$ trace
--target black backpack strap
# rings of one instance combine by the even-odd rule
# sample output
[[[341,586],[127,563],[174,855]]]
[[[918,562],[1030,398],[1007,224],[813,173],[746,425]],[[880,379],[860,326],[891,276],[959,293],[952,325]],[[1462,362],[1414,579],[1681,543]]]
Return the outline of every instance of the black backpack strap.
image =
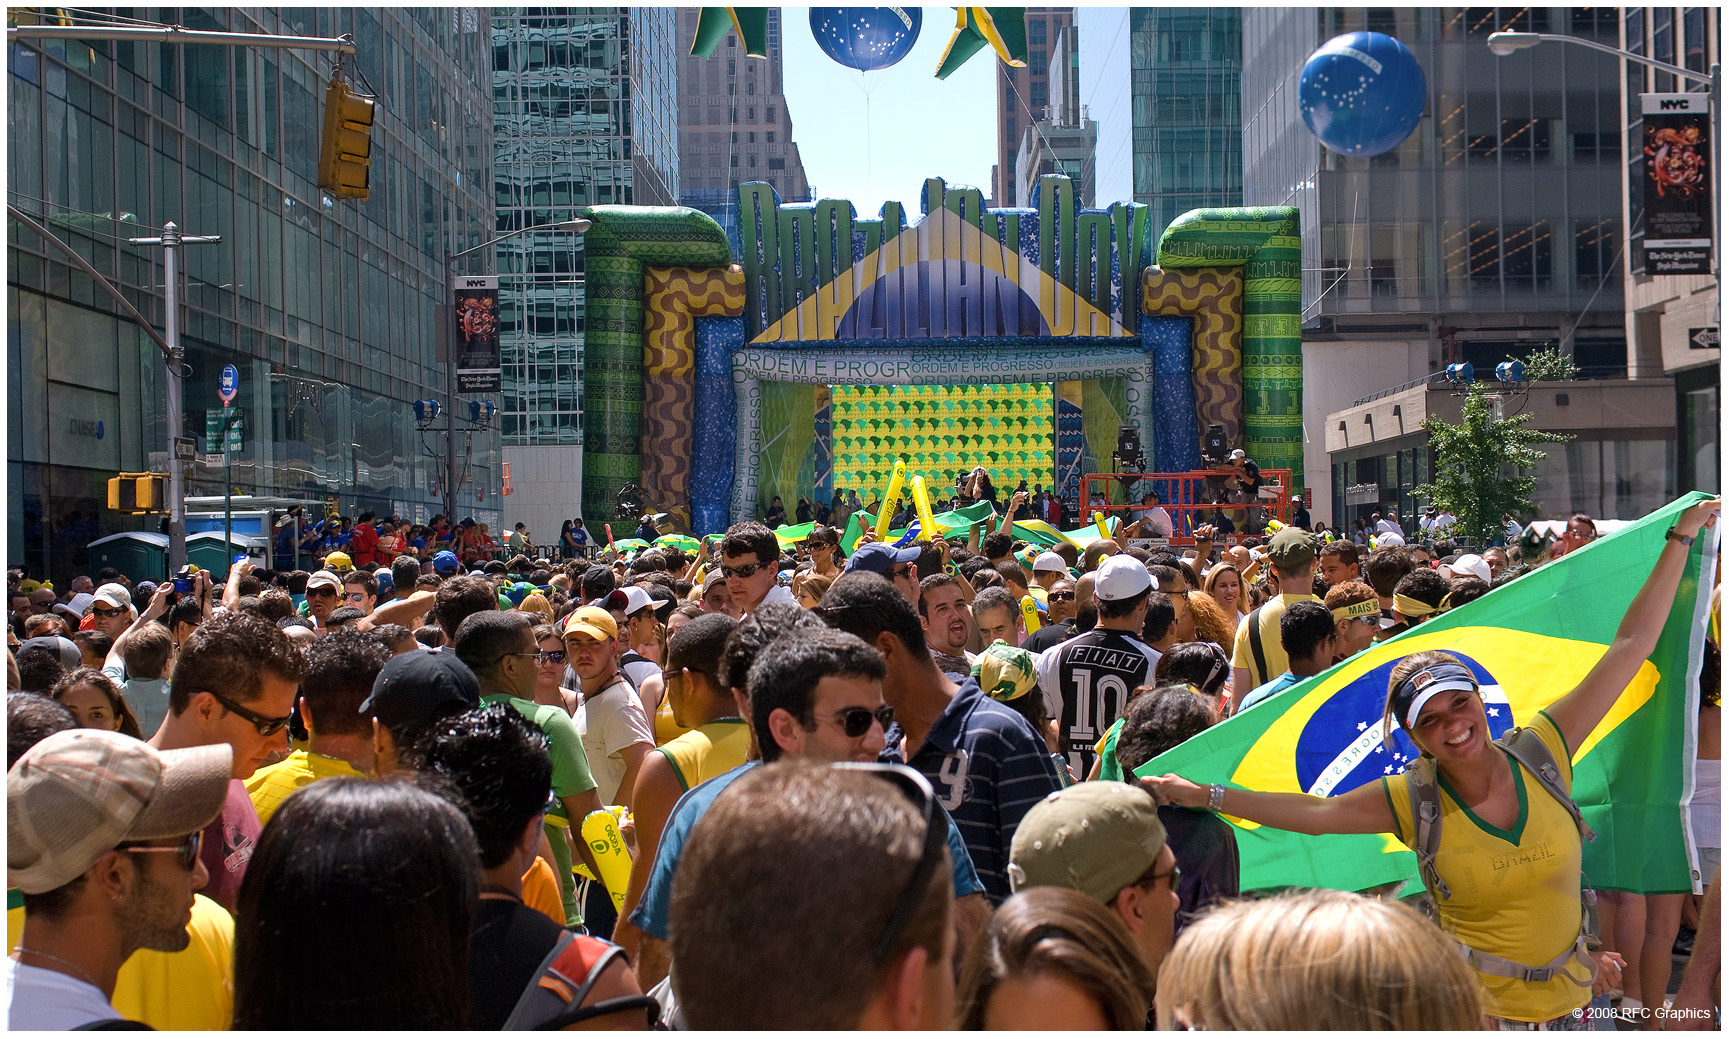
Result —
[[[72,1030],[154,1030],[151,1025],[138,1021],[121,1018],[109,1018],[89,1022],[76,1026]]]
[[[501,1030],[521,1030],[526,1027],[519,1019],[531,1008],[542,978],[568,946],[574,942],[575,936],[573,932],[565,930],[533,972],[531,982],[520,995]]]
[[[1267,674],[1268,668],[1261,637],[1259,622],[1264,605],[1254,609],[1246,620],[1249,643],[1259,675],[1256,685],[1266,682],[1273,676]]]

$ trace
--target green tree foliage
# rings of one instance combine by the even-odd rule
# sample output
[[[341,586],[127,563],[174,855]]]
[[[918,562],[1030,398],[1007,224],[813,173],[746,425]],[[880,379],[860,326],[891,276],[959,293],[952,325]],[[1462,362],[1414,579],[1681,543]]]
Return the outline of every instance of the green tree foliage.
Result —
[[[1473,539],[1480,546],[1489,544],[1501,531],[1506,514],[1524,518],[1536,510],[1530,499],[1538,480],[1532,471],[1548,455],[1533,445],[1566,442],[1572,437],[1529,428],[1530,413],[1497,419],[1495,404],[1481,383],[1470,386],[1458,424],[1449,423],[1430,414],[1422,426],[1430,434],[1433,482],[1414,489],[1412,493],[1456,516],[1455,533]]]
[[[1578,370],[1572,358],[1557,346],[1534,350],[1523,360],[1526,381],[1539,382],[1572,381],[1578,378]],[[1508,355],[1509,361],[1518,359]]]

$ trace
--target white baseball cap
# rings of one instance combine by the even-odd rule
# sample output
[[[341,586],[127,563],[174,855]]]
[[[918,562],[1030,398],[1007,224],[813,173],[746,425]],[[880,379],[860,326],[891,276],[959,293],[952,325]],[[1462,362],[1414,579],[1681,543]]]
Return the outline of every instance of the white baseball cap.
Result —
[[[1067,573],[1068,567],[1066,562],[1061,555],[1051,551],[1047,551],[1040,554],[1034,559],[1032,569],[1035,574],[1054,571]]]
[[[130,593],[125,587],[116,583],[107,583],[98,588],[94,594],[93,601],[103,604],[111,608],[130,608],[132,604]]]
[[[1103,560],[1095,572],[1094,594],[1097,599],[1103,601],[1117,601],[1129,599],[1149,590],[1152,586],[1152,578],[1145,565],[1133,557],[1125,554],[1115,554]]]
[[[625,612],[628,617],[645,608],[658,609],[668,604],[671,600],[654,600],[643,587],[633,585],[622,589],[626,593],[627,601]]]
[[[1490,584],[1492,579],[1489,566],[1484,558],[1475,554],[1463,554],[1456,557],[1452,562],[1442,564],[1440,568],[1449,572],[1453,577],[1474,576]]]

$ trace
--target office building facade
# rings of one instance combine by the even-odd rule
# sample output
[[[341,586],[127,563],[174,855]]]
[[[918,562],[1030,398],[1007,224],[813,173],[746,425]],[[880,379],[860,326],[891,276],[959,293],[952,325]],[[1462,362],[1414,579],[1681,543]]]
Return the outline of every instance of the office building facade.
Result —
[[[672,8],[496,8],[491,19],[493,116],[496,125],[495,186],[498,234],[571,220],[587,205],[676,205],[679,190],[676,22]],[[501,241],[494,249],[499,285],[502,391],[499,403],[504,456],[511,468],[512,493],[505,509],[510,526],[524,521],[538,544],[554,545],[563,520],[581,514],[582,382],[585,296],[582,236],[556,230],[530,231]]]
[[[424,521],[441,510],[443,433],[418,433],[411,402],[445,397],[434,308],[444,297],[442,255],[486,241],[493,229],[491,73],[482,8],[188,9],[158,13],[191,29],[327,37],[352,33],[360,53],[348,63],[348,82],[378,96],[368,201],[334,201],[315,186],[329,53],[132,42],[14,40],[9,47],[9,200],[83,255],[160,329],[164,323],[162,248],[127,244],[173,222],[187,235],[220,235],[221,241],[181,249],[181,340],[186,352],[183,425],[201,455],[219,449],[204,436],[224,365],[237,368],[244,447],[234,456],[233,483],[243,493],[334,501],[346,515],[362,507]],[[88,542],[123,529],[158,529],[159,517],[119,517],[106,510],[105,480],[121,471],[167,471],[164,363],[154,343],[50,243],[13,223],[8,240],[9,363],[8,560],[63,580],[88,569]],[[482,433],[465,442],[461,513],[496,525],[500,471],[497,433]],[[198,463],[190,471],[189,494],[221,493],[225,469]]]
[[[1000,61],[995,62],[995,81],[998,132],[996,161],[992,174],[993,206],[1011,206],[1016,196],[1016,160],[1026,127],[1045,117],[1051,102],[1051,61],[1058,35],[1062,29],[1074,23],[1076,8],[1030,7],[1025,9],[1028,62],[1024,68],[1014,68]]]
[[[1079,206],[1095,207],[1095,150],[1098,128],[1079,99],[1079,59],[1076,24],[1061,26],[1053,42],[1049,68],[1050,102],[1043,117],[1025,127],[1015,160],[1015,206],[1031,207],[1038,176],[1060,173],[1073,181]]]
[[[1321,424],[1367,397],[1426,377],[1452,363],[1470,361],[1481,378],[1507,357],[1555,346],[1570,354],[1588,377],[1619,379],[1628,375],[1621,269],[1622,88],[1617,59],[1582,47],[1552,46],[1497,59],[1485,42],[1497,30],[1571,33],[1616,46],[1620,37],[1615,9],[1464,8],[1304,9],[1245,8],[1242,12],[1244,204],[1298,206],[1303,223],[1306,483],[1315,489],[1315,517],[1342,522],[1375,503],[1353,502],[1348,515],[1332,515],[1339,487],[1365,484],[1346,467],[1368,458],[1327,456]],[[1428,92],[1420,123],[1403,144],[1375,159],[1348,159],[1324,149],[1300,119],[1296,90],[1304,61],[1321,43],[1343,33],[1366,29],[1391,34],[1411,47],[1426,74]],[[1566,452],[1580,469],[1575,486],[1625,478],[1620,467],[1672,472],[1674,439],[1644,428],[1626,434],[1622,454],[1579,446]],[[1393,503],[1398,476],[1380,475]]]
[[[702,9],[677,8],[679,127],[679,174],[681,203],[714,216],[737,242],[738,184],[761,181],[771,185],[783,201],[805,201],[813,197],[793,131],[783,83],[783,10],[768,8],[765,59],[746,56],[735,33],[731,31],[710,58],[688,54]]]

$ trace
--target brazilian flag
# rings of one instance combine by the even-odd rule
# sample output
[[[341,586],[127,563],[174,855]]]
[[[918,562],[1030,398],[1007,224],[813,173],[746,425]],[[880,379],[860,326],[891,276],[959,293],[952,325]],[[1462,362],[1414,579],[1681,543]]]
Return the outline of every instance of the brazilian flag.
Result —
[[[1197,783],[1334,796],[1399,772],[1418,752],[1401,730],[1383,745],[1382,718],[1390,672],[1399,658],[1423,650],[1444,650],[1462,658],[1475,674],[1487,701],[1488,722],[1495,736],[1532,721],[1537,711],[1571,691],[1605,652],[1633,598],[1650,574],[1678,513],[1708,496],[1694,492],[1641,520],[1385,643],[1381,643],[1170,749],[1136,771],[1141,776],[1175,773]],[[1688,824],[1688,803],[1693,793],[1699,698],[1699,676],[1719,532],[1703,531],[1693,547],[1657,647],[1610,713],[1574,753],[1573,794],[1598,839],[1584,845],[1584,871],[1595,888],[1640,893],[1673,893],[1693,891],[1697,859]],[[1304,836],[1227,817],[1237,831],[1244,891],[1289,886],[1358,890],[1417,877],[1415,857],[1391,835]]]

